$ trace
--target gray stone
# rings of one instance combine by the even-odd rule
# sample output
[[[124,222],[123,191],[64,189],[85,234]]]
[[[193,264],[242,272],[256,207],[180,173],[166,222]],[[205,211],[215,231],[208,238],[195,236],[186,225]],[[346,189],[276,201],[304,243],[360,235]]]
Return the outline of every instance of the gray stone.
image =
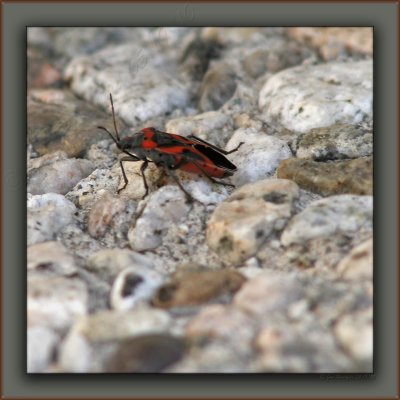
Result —
[[[51,192],[56,193],[65,194],[71,190],[80,180],[88,176],[93,171],[94,167],[90,161],[82,159],[67,159],[54,162],[54,163],[36,169],[32,169],[28,174],[28,184],[27,188],[28,192],[34,195],[42,194]]]
[[[232,181],[235,185],[240,186],[252,182],[271,177],[282,160],[292,157],[290,149],[286,143],[280,139],[272,136],[269,136],[253,128],[237,129],[225,148],[232,149],[236,147],[240,142],[244,143],[238,151],[229,155],[229,159],[236,165],[238,169],[232,177]]]
[[[372,196],[338,195],[316,201],[312,203],[304,210],[300,213],[294,216],[282,234],[281,241],[285,247],[293,243],[304,243],[311,239],[324,237],[328,237],[335,234],[347,234],[352,235],[362,229],[372,230]]]
[[[298,132],[306,132],[313,128],[329,126],[338,123],[358,124],[365,119],[372,119],[372,60],[352,62],[334,62],[326,64],[313,66],[300,66],[284,70],[270,78],[261,90],[259,97],[259,106],[265,122],[272,122],[276,121],[285,128]]]
[[[74,222],[74,215],[76,211],[74,204],[68,201],[63,195],[52,193],[51,193],[28,197],[28,210],[27,235],[28,245],[34,244],[46,241],[53,240],[61,229]]]
[[[162,242],[162,238],[168,226],[172,223],[178,223],[188,213],[190,208],[186,203],[186,199],[183,193],[176,187],[167,186],[162,188],[150,196],[147,204],[143,212],[136,222],[135,226],[129,231],[128,236],[131,248],[136,251],[142,251],[157,248]]]
[[[373,147],[373,137],[372,132],[360,126],[341,124],[337,124],[324,128],[316,128],[305,134],[299,140],[296,156],[300,158],[311,158],[318,161],[342,159],[355,158],[372,155]]]
[[[42,276],[35,274],[33,275],[28,275],[27,312],[27,316],[28,326],[39,326],[45,328],[50,328],[62,334],[64,334],[73,323],[78,316],[85,315],[87,308],[88,294],[85,284],[81,281],[75,278],[70,278],[59,276]]]
[[[28,246],[27,255],[27,266],[28,270],[45,271],[61,275],[72,275],[77,272],[77,267],[73,256],[60,242],[54,241],[48,241],[50,242],[45,242]]]

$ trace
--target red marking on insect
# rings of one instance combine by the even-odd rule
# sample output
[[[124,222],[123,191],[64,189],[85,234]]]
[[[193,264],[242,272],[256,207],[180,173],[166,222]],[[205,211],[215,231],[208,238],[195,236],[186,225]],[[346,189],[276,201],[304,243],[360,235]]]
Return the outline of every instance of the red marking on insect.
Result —
[[[130,137],[120,138],[116,124],[112,95],[110,93],[110,99],[115,133],[115,137],[106,128],[99,126],[98,128],[106,131],[121,151],[128,155],[120,159],[120,165],[125,184],[118,191],[118,193],[126,187],[128,183],[125,171],[123,167],[123,162],[128,161],[143,161],[140,169],[142,175],[145,191],[143,198],[147,196],[149,190],[145,175],[144,173],[150,162],[154,163],[165,171],[167,175],[174,179],[177,184],[191,202],[192,196],[184,189],[174,171],[177,169],[192,173],[198,173],[203,175],[213,182],[222,185],[234,187],[231,183],[216,180],[213,178],[224,178],[228,176],[232,176],[237,169],[235,165],[228,160],[225,156],[238,150],[243,143],[242,141],[237,147],[230,151],[226,151],[211,144],[193,135],[186,137],[175,134],[163,132],[151,127],[145,128]]]

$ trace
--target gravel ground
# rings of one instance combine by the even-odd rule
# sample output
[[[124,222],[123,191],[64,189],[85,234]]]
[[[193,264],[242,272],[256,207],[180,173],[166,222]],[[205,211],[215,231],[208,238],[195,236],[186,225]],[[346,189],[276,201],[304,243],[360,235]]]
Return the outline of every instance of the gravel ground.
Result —
[[[28,372],[302,372],[372,372],[373,350],[373,317],[372,78],[372,28],[196,28],[28,28],[28,157],[27,342]],[[129,183],[124,189],[118,149],[107,133],[96,128],[101,125],[114,132],[109,93],[113,95],[117,126],[122,137],[132,136],[146,126],[185,136],[194,135],[228,151],[245,143],[227,157],[238,169],[227,181],[236,187],[218,185],[203,176],[177,170],[176,176],[194,201],[189,201],[174,179],[152,163],[145,172],[150,192],[146,197],[139,162],[124,163]]]

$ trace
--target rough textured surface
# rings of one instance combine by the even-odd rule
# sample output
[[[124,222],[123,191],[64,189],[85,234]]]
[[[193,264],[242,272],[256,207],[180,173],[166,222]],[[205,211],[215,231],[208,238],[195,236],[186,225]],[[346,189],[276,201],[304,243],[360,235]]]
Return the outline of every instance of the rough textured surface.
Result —
[[[372,132],[361,126],[341,124],[337,124],[324,128],[318,128],[314,129],[300,137],[296,154],[300,158],[310,158],[319,161],[354,158],[372,155],[373,137]]]
[[[372,171],[373,163],[372,157],[365,157],[352,160],[344,160],[329,162],[317,162],[312,160],[295,158],[284,160],[281,162],[277,170],[277,178],[290,179],[297,183],[301,188],[326,196],[340,194],[372,195],[373,189]]]
[[[235,271],[225,270],[207,271],[209,270],[201,270],[199,271],[190,271],[182,273],[177,276],[173,277],[171,281],[160,287],[153,299],[152,304],[158,307],[165,308],[192,306],[208,302],[212,300],[221,299],[234,293],[238,290],[246,279],[239,273]]]
[[[261,27],[69,28],[28,28],[27,221],[27,364],[28,372],[51,373],[163,372],[182,373],[367,373],[373,370],[373,228],[372,169],[373,143],[372,82],[372,30],[368,28],[265,28]],[[128,183],[125,188],[119,160],[124,156],[112,138],[97,126],[103,126],[116,136],[108,93],[113,95],[116,126],[120,137],[133,136],[146,126],[187,137],[193,135],[219,148],[236,167],[230,166],[225,176],[212,181],[203,174],[188,173],[176,168],[173,173],[194,201],[189,201],[173,177],[152,161],[144,173],[149,190],[147,197],[141,169],[144,161],[123,163]],[[225,169],[226,161],[198,145],[206,170],[214,163]],[[184,26],[193,23],[195,6],[177,7]],[[176,146],[167,150],[184,155],[181,162],[189,162],[191,154]],[[6,174],[7,183],[17,185],[12,174]]]
[[[283,229],[292,212],[292,202],[298,195],[298,186],[291,181],[270,179],[248,184],[235,191],[229,198],[218,206],[210,218],[207,227],[207,243],[220,257],[236,265],[253,256],[264,242]]]
[[[281,240],[284,245],[288,245],[294,243],[303,243],[311,239],[327,237],[333,234],[343,233],[344,234],[351,234],[363,228],[372,230],[372,196],[338,195],[316,201],[311,204],[299,214],[295,215],[285,229],[282,235]]]
[[[263,114],[263,119],[268,123],[276,122],[291,130],[299,132],[305,132],[313,128],[324,127],[338,123],[357,124],[372,116],[372,62],[368,61],[341,63],[330,63],[323,65],[290,68],[272,76],[260,91],[259,106]]]

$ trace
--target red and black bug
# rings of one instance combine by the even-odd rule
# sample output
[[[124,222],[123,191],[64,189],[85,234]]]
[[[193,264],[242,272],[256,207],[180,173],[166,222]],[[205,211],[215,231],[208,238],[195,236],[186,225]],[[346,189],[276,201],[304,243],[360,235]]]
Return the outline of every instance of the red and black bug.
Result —
[[[120,165],[125,184],[118,191],[118,193],[127,186],[128,180],[123,166],[123,162],[128,161],[143,161],[140,170],[142,175],[145,191],[143,198],[147,196],[149,190],[145,175],[144,173],[150,162],[154,163],[165,171],[167,175],[174,179],[177,184],[190,201],[193,197],[185,190],[173,170],[179,169],[183,171],[202,174],[211,181],[222,185],[234,187],[231,183],[216,180],[213,178],[222,178],[230,176],[237,170],[236,166],[228,160],[225,156],[238,150],[243,143],[242,141],[237,147],[230,151],[226,151],[211,144],[193,135],[186,137],[175,134],[163,132],[151,127],[145,128],[129,137],[120,138],[116,124],[112,95],[110,93],[110,99],[115,133],[115,137],[104,127],[99,126],[98,128],[106,131],[121,151],[128,155],[120,158]]]

